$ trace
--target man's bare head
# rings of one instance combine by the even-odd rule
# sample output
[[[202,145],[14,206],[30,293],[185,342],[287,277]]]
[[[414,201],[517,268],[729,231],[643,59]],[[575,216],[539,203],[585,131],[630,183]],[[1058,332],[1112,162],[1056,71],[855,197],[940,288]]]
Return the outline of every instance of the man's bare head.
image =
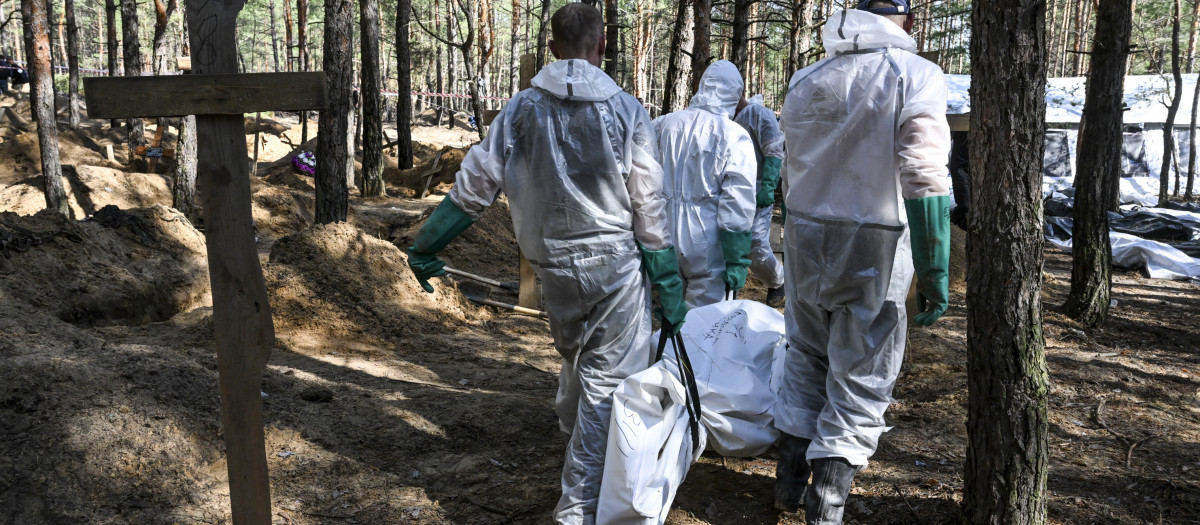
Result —
[[[604,28],[600,12],[594,7],[580,2],[571,2],[556,11],[551,18],[552,39],[549,45],[555,57],[559,59],[585,59],[598,67],[603,56],[604,40]]]

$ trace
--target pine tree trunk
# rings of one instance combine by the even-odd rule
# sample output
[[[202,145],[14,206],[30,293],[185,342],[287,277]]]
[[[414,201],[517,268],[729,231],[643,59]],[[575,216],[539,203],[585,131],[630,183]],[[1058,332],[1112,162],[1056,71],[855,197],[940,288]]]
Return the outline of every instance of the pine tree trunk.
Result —
[[[118,41],[116,25],[116,16],[117,6],[114,0],[106,0],[105,5],[107,64],[108,76],[117,76],[118,62]],[[119,124],[115,118],[110,121],[110,128],[115,130]]]
[[[688,92],[693,94],[712,57],[711,50],[711,41],[712,25],[711,20],[712,0],[693,0],[694,12],[694,35],[692,51],[691,78]]]
[[[1072,269],[1071,289],[1064,308],[1066,314],[1088,326],[1097,326],[1105,321],[1110,303],[1111,281],[1111,247],[1109,235],[1108,204],[1111,200],[1112,181],[1119,178],[1121,173],[1123,81],[1131,31],[1131,0],[1100,0],[1083,116],[1087,124],[1083,127],[1079,141],[1073,228]]]
[[[44,0],[22,0],[22,13],[28,13],[27,21],[33,38],[32,49],[34,60],[29,64],[32,75],[32,93],[37,93],[36,104],[33,110],[38,116],[37,125],[42,171],[45,181],[44,194],[48,209],[55,210],[69,217],[70,211],[65,189],[59,157],[56,122],[54,111],[51,66],[51,47],[47,7]]]
[[[351,35],[353,24],[351,0],[326,0],[325,9],[323,69],[326,75],[328,99],[327,108],[319,113],[316,182],[315,222],[322,224],[345,221],[348,213],[348,197],[346,161],[349,154],[347,137],[351,130],[349,116],[353,109],[351,105],[352,74],[351,51]]]
[[[361,0],[360,7],[362,102],[363,150],[362,173],[362,196],[367,197],[375,197],[384,195],[384,186],[382,177],[383,167],[382,134],[382,115],[380,109],[379,42],[379,9],[378,0]]]
[[[682,45],[690,4],[690,0],[681,0],[676,5],[676,14],[673,22],[669,53],[667,58],[668,64],[664,82],[662,108],[663,114],[675,111],[682,105],[677,99],[676,95],[678,91],[677,87],[680,77],[680,65],[684,58],[682,51]]]
[[[1182,95],[1182,78],[1180,68],[1180,48],[1179,44],[1180,22],[1180,0],[1173,0],[1173,12],[1171,50],[1171,62],[1174,85],[1171,104],[1168,108],[1168,113],[1166,121],[1163,126],[1164,146],[1163,159],[1160,172],[1159,205],[1164,205],[1168,199],[1171,161],[1174,157],[1175,151],[1175,143],[1173,129]]]
[[[472,21],[476,19],[474,11],[477,7],[474,2],[467,0],[461,9],[467,22],[467,32],[459,48],[463,56],[464,74],[469,84],[469,92],[472,109],[476,124],[476,130],[479,138],[482,142],[485,136],[482,116],[482,105],[479,90],[479,81],[473,69],[472,46],[476,32]]]
[[[171,68],[168,58],[167,39],[167,30],[170,19],[177,5],[177,0],[170,0],[166,3],[162,0],[154,0],[155,12],[156,16],[152,43],[154,62],[152,69],[156,75],[167,75]],[[157,126],[165,130],[168,125],[168,119],[160,116],[157,120]]]
[[[618,0],[605,0],[605,8],[604,12],[606,28],[606,44],[604,57],[605,63],[605,71],[614,81],[617,77],[618,65],[618,41],[620,37],[618,15],[619,17]]]
[[[546,57],[547,35],[550,27],[551,5],[551,0],[541,0],[539,27],[537,36],[536,55],[536,67],[539,71],[546,63]]]
[[[35,51],[33,22],[33,15],[31,9],[32,4],[24,0],[21,1],[22,22],[22,34],[25,47],[25,53],[26,69],[31,79],[37,75],[37,59]],[[29,91],[30,99],[30,117],[35,123],[39,117],[37,109],[37,91],[32,84]]]
[[[749,12],[752,0],[733,0],[733,20],[731,38],[730,60],[744,76],[748,77],[746,68],[749,49]]]
[[[68,127],[73,130],[77,130],[80,126],[79,75],[79,46],[78,37],[79,29],[76,21],[74,0],[65,0],[64,11],[66,18],[67,60],[69,72],[68,91]]]
[[[140,76],[143,70],[138,33],[138,16],[136,0],[121,0],[122,38],[122,45],[125,68],[125,76]],[[129,150],[129,161],[132,166],[137,147],[144,144],[144,133],[143,120],[139,118],[131,118],[126,120],[128,132],[127,142]]]
[[[273,64],[273,72],[281,72],[278,49],[279,46],[276,25],[275,3],[274,0],[270,0],[269,4],[269,28],[271,41]]]
[[[1200,25],[1200,0],[1194,0],[1189,31],[1189,38],[1187,50],[1187,59],[1185,71],[1194,72],[1194,57],[1196,46],[1197,30]]]
[[[282,10],[284,15],[284,30],[285,66],[285,70],[289,72],[294,71],[293,60],[293,20],[291,12],[291,4],[290,0],[283,0]]]
[[[397,118],[396,116],[398,166],[401,170],[413,167],[413,155],[411,139],[412,102],[411,73],[411,60],[409,46],[409,28],[411,13],[411,0],[397,0],[396,29],[397,75]]]
[[[308,71],[309,67],[307,47],[307,30],[308,0],[297,0],[297,53],[300,71]],[[308,121],[309,119],[307,111],[300,111],[301,129],[301,144],[307,143],[308,139]]]
[[[197,168],[197,158],[196,121],[195,116],[189,115],[181,118],[178,136],[176,157],[177,161],[173,193],[173,206],[187,217],[194,223],[198,220],[199,214],[195,204],[196,200],[195,187]]]
[[[446,88],[452,95],[456,90],[456,61],[454,58],[455,46],[447,43],[446,77],[447,81]],[[457,24],[454,12],[455,0],[447,0],[447,9],[446,42],[454,42],[455,27]],[[447,128],[453,129],[457,105],[454,97],[448,97],[445,104],[450,108]],[[463,1],[472,2],[475,0],[464,0]]]
[[[964,479],[963,521],[974,525],[1045,524],[1047,512],[1048,434],[1047,400],[1048,388],[1040,299],[1044,241],[1041,200],[1046,78],[1045,62],[1044,3],[1040,0],[983,1],[972,3],[970,152],[972,172],[972,216],[967,244],[968,278],[967,306],[968,448]],[[994,137],[1008,137],[1001,144]]]

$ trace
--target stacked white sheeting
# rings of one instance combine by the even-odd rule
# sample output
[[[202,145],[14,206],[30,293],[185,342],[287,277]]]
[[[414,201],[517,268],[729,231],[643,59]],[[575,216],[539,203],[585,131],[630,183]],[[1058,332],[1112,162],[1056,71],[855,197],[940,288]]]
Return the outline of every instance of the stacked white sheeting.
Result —
[[[1124,233],[1109,232],[1114,266],[1131,267],[1145,266],[1151,278],[1160,279],[1189,279],[1200,278],[1200,260],[1194,259],[1177,249],[1164,243],[1145,239]],[[1072,239],[1058,240],[1052,238],[1048,241],[1070,253],[1072,246]]]
[[[675,494],[690,467],[707,445],[725,456],[751,456],[762,453],[777,441],[778,432],[773,425],[773,411],[782,359],[786,342],[784,317],[778,311],[755,301],[726,301],[690,310],[681,331],[695,377],[702,412],[698,450],[692,448],[685,393],[672,345],[668,344],[662,360],[646,370],[627,378],[615,391],[604,476],[597,511],[597,524],[664,524]],[[651,340],[658,342],[657,332]]]

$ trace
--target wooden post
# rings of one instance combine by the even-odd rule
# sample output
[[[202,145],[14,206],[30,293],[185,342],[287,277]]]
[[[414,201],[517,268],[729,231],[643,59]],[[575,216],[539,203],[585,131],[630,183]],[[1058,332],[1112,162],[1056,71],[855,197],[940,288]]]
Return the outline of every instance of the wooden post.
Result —
[[[213,318],[233,523],[237,525],[267,525],[272,519],[260,393],[263,370],[275,341],[271,311],[254,238],[249,181],[247,174],[244,114],[257,111],[323,109],[326,104],[324,73],[229,74],[238,71],[234,33],[237,15],[246,0],[206,0],[186,2],[194,74],[178,76],[93,78],[85,79],[89,116],[96,118],[196,115],[197,155],[206,160],[197,166],[197,177],[205,216],[207,248],[213,303]]]
[[[540,292],[535,272],[518,246],[520,275],[520,284],[518,294],[518,305],[524,308],[540,309]],[[532,54],[524,54],[520,60],[520,67],[519,90],[531,88],[531,81],[536,73],[536,56]]]

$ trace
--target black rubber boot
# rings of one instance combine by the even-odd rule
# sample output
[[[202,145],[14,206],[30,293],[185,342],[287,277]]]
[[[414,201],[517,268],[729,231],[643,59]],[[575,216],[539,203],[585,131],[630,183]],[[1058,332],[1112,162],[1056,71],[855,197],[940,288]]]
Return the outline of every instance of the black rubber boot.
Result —
[[[808,488],[806,506],[806,525],[842,525],[844,509],[850,491],[853,479],[859,469],[843,458],[823,458],[812,461],[813,480]]]
[[[779,459],[777,464],[775,488],[775,505],[776,509],[788,512],[796,512],[804,502],[805,492],[810,474],[810,470],[806,457],[806,453],[811,441],[786,434],[782,434],[782,438],[778,445]]]
[[[768,289],[765,303],[772,308],[778,308],[784,306],[785,300],[785,295],[784,288],[782,287]]]

